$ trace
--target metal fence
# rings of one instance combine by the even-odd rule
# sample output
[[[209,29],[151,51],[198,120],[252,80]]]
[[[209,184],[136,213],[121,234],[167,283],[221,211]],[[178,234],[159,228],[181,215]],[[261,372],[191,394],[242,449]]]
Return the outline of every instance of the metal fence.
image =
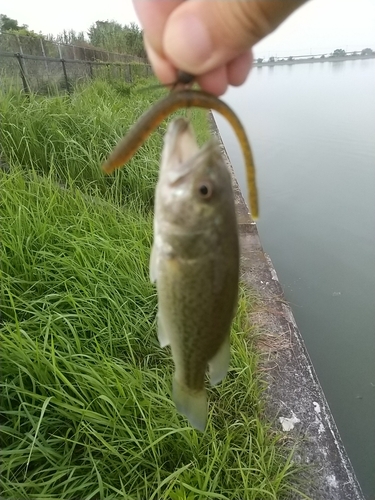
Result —
[[[69,45],[47,40],[38,36],[24,36],[13,34],[4,33],[0,35],[0,52],[20,53],[20,54],[71,60],[111,62],[121,62],[126,63],[133,62],[144,63],[148,62],[144,59],[133,55],[110,52],[94,47],[89,44],[84,42],[80,45]]]
[[[140,78],[152,75],[152,70],[149,64],[134,62],[125,63],[121,62],[107,62],[47,57],[17,53],[0,52],[0,87],[6,88],[21,89],[26,93],[54,94],[63,91],[71,92],[75,85],[86,80],[98,78],[109,80],[119,80],[130,83]]]

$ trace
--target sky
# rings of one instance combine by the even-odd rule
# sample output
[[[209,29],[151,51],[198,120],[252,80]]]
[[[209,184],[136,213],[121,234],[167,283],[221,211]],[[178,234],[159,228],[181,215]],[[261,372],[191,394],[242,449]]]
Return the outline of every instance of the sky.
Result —
[[[366,47],[375,48],[375,0],[310,0],[286,21],[272,34],[254,47],[255,57],[261,57],[312,54],[331,52],[336,48],[342,48],[346,50],[359,50]],[[0,13],[15,19],[21,24],[27,24],[29,28],[37,32],[57,34],[64,30],[87,31],[91,24],[98,20],[114,20],[122,24],[133,22],[139,23],[132,4],[132,0],[80,0],[65,0],[57,2],[53,0],[0,0]],[[215,1],[213,0],[189,0],[193,1]],[[161,0],[144,0],[148,1],[163,1]],[[218,1],[231,1],[229,0],[214,0]]]

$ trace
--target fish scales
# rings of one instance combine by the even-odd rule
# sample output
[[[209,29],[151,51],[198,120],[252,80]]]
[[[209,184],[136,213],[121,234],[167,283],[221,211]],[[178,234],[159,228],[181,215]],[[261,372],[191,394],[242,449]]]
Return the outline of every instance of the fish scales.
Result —
[[[236,297],[231,281],[236,269],[226,269],[227,276],[223,279],[222,286],[215,291],[212,290],[215,277],[213,268],[218,265],[215,261],[215,256],[200,259],[196,262],[189,262],[177,263],[178,270],[171,272],[171,265],[161,266],[161,283],[158,288],[160,309],[163,313],[163,319],[173,326],[170,340],[177,371],[182,370],[175,376],[188,388],[201,391],[208,362],[212,359],[225,339],[229,332],[233,311],[233,299],[228,301],[227,296]],[[194,290],[193,295],[190,290]]]
[[[221,382],[227,371],[230,357],[229,334],[237,303],[239,272],[239,241],[231,176],[222,158],[217,141],[212,139],[199,150],[192,129],[185,118],[177,118],[169,126],[166,134],[155,200],[154,239],[150,265],[151,281],[156,281],[158,296],[158,336],[162,346],[170,344],[175,367],[173,396],[177,409],[186,416],[195,428],[204,430],[207,417],[207,401],[205,387],[205,376],[208,366],[212,385]]]

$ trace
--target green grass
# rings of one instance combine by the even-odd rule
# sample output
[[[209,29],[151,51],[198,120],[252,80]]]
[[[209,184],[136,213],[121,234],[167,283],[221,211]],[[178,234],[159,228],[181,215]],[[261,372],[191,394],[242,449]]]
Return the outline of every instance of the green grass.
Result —
[[[99,167],[114,146],[141,114],[166,93],[166,89],[158,89],[151,91],[144,91],[145,85],[151,85],[147,80],[133,86],[115,82],[111,85],[103,81],[96,81],[93,85],[84,86],[71,96],[67,95],[43,98],[34,95],[26,96],[21,93],[0,94],[0,116],[1,120],[0,139],[0,156],[9,163],[29,169],[33,169],[40,174],[50,176],[62,183],[79,187],[87,191],[90,187],[116,202],[125,203],[129,197],[137,196],[147,210],[152,206],[162,140],[167,124],[164,122],[123,170],[111,176],[104,176]],[[202,142],[208,138],[207,128],[200,126],[205,116],[205,112],[194,113],[194,121],[201,132],[198,137]]]
[[[159,131],[125,168],[112,178],[103,178],[97,166],[124,131],[161,91],[144,93],[126,90],[98,82],[93,86],[78,90],[71,99],[63,97],[49,99],[11,95],[2,96],[2,157],[13,167],[10,175],[0,171],[0,259],[1,429],[0,445],[2,498],[13,499],[223,499],[280,499],[291,494],[296,469],[279,433],[274,432],[263,416],[262,392],[264,388],[258,370],[259,357],[254,348],[255,333],[247,322],[252,302],[243,289],[232,333],[232,360],[229,374],[220,386],[209,390],[210,408],[207,430],[202,434],[192,429],[176,411],[171,399],[173,365],[169,349],[160,349],[156,335],[157,294],[148,277],[148,262],[152,238],[152,202],[162,138]],[[207,137],[203,113],[197,113],[193,120],[201,132],[202,141]],[[68,186],[63,190],[56,184],[57,179]]]

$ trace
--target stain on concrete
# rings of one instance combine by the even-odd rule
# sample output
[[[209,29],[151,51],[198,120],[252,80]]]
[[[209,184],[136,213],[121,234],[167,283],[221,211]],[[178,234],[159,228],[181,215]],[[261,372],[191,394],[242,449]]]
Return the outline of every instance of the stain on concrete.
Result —
[[[261,308],[253,314],[251,319],[268,337],[265,375],[267,384],[266,397],[266,416],[280,429],[293,439],[295,445],[294,462],[310,465],[304,493],[314,500],[365,500],[342,442],[337,428],[294,318],[292,311],[283,294],[283,290],[269,256],[264,253],[257,229],[256,223],[252,220],[235,178],[233,170],[213,117],[211,113],[209,121],[213,132],[220,142],[224,159],[232,173],[240,236],[241,254],[241,278],[258,296],[262,304]]]

